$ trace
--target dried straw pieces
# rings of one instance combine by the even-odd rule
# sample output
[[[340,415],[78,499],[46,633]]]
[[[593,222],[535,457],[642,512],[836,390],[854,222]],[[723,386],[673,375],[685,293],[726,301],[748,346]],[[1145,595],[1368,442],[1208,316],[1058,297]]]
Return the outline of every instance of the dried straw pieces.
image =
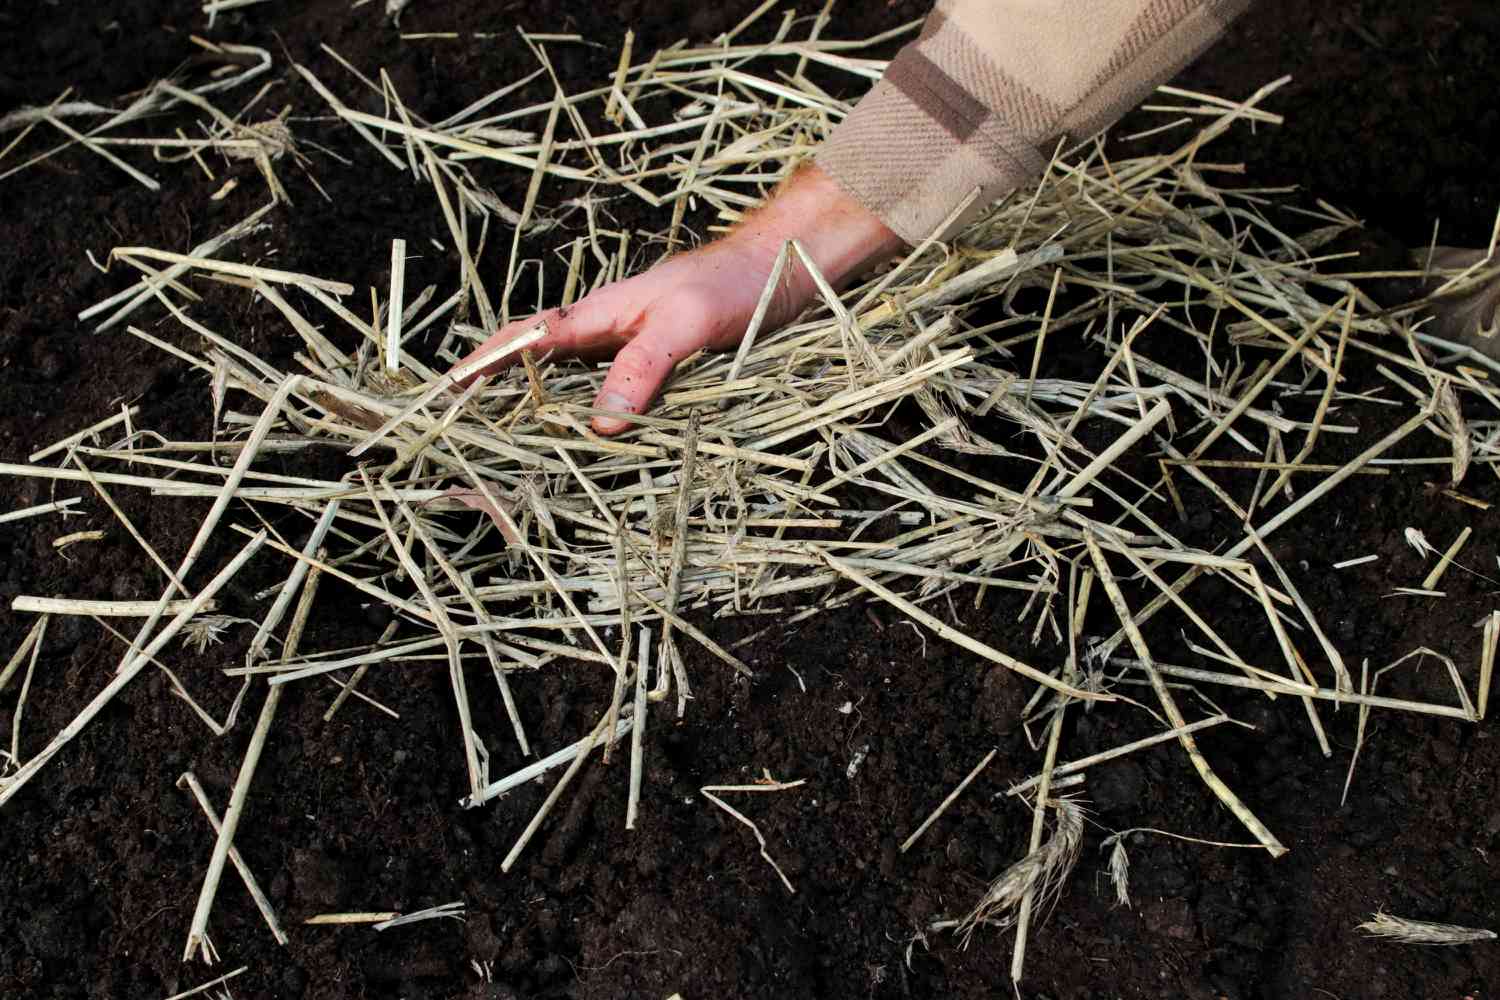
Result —
[[[1467,944],[1495,940],[1497,936],[1494,930],[1415,920],[1394,916],[1382,911],[1376,913],[1368,920],[1359,924],[1356,928],[1372,937],[1398,943],[1430,946]]]
[[[865,43],[792,38],[789,11],[769,44],[740,44],[737,29],[703,48],[675,47],[620,69],[594,91],[565,94],[537,37],[537,72],[441,119],[407,106],[383,72],[327,82],[295,66],[322,101],[390,166],[426,186],[450,237],[452,285],[407,299],[399,234],[372,309],[342,302],[352,283],[228,260],[238,239],[265,228],[284,193],[266,170],[274,202],[188,251],[128,246],[113,254],[142,272],[139,281],[80,315],[162,347],[209,377],[217,424],[215,441],[171,442],[116,414],[35,455],[64,463],[0,466],[0,473],[88,483],[103,498],[122,486],[217,500],[186,559],[128,646],[119,673],[72,726],[0,784],[3,803],[189,623],[251,555],[286,568],[238,676],[265,691],[256,751],[285,684],[338,681],[330,717],[369,673],[423,661],[445,666],[464,740],[448,761],[466,771],[472,808],[559,767],[564,772],[503,864],[508,869],[587,760],[629,738],[630,826],[637,824],[648,712],[685,711],[693,687],[683,643],[700,643],[723,670],[751,671],[695,623],[719,615],[767,616],[780,629],[849,602],[879,601],[972,655],[973,669],[1009,669],[1037,686],[1029,711],[1052,726],[1043,772],[1014,791],[1036,790],[1031,847],[954,928],[1018,924],[1017,976],[1032,908],[1053,898],[1077,855],[1083,813],[1054,790],[1078,783],[1088,765],[1159,742],[1178,742],[1211,791],[1270,853],[1286,849],[1212,770],[1194,735],[1230,718],[1188,718],[1192,691],[1227,685],[1298,698],[1325,753],[1324,701],[1475,720],[1486,700],[1497,629],[1487,626],[1483,686],[1472,700],[1455,668],[1453,704],[1407,701],[1360,688],[1266,541],[1355,475],[1390,474],[1394,446],[1419,441],[1454,477],[1500,458],[1487,423],[1463,415],[1500,404],[1480,368],[1431,366],[1417,350],[1407,314],[1380,313],[1348,280],[1314,271],[1316,246],[1354,222],[1326,206],[1307,215],[1324,227],[1300,245],[1261,214],[1275,192],[1218,190],[1210,178],[1236,170],[1199,154],[1234,124],[1279,121],[1259,106],[1280,81],[1238,102],[1164,88],[1171,112],[1207,122],[1173,154],[1111,162],[1095,142],[1055,158],[1039,184],[991,209],[947,245],[931,239],[838,300],[829,294],[784,330],[756,329],[737,353],[687,358],[655,410],[620,438],[601,439],[587,428],[604,369],[542,357],[459,392],[442,372],[499,321],[577,297],[694,241],[687,209],[706,206],[727,227],[802,159],[851,108],[807,79],[809,65],[874,81],[885,64],[858,55]],[[338,578],[394,614],[380,641],[360,649],[300,650],[273,635],[316,576]],[[607,674],[615,694],[586,733],[560,747],[539,745],[511,694],[531,673],[571,662]],[[269,301],[303,345],[296,372],[283,372],[194,317],[194,283],[207,276]],[[1109,702],[1143,687],[1160,708],[1164,733],[1081,761],[1059,759],[1060,720],[1068,704]],[[1341,366],[1353,351],[1376,356],[1402,421],[1346,463],[1314,464],[1320,442],[1357,432],[1370,397],[1344,391]],[[1259,605],[1282,663],[1247,663],[1189,585],[1215,575]],[[964,633],[943,610],[960,589],[1025,594],[1016,640],[1003,650]],[[1177,538],[1183,476],[1203,487],[1242,528],[1204,548]],[[191,930],[189,950],[207,954],[210,907],[255,764],[242,768]],[[270,471],[263,461],[318,445],[356,452],[366,464],[337,481]],[[150,94],[207,113],[208,143],[274,158],[264,141],[170,84]],[[312,529],[300,544],[235,524],[247,504],[290,506]],[[1066,337],[1097,352],[1098,368],[1084,380],[1035,377],[1044,353]],[[252,536],[207,586],[189,572],[209,533]],[[604,204],[631,196],[661,210],[659,232],[611,230]],[[520,208],[505,205],[484,185],[501,170],[530,175]],[[507,719],[474,717],[471,688],[483,673],[496,685]],[[141,328],[164,312],[203,344],[198,354]],[[22,129],[98,112],[61,104],[0,125]],[[506,98],[538,76],[554,83],[550,100],[517,108]],[[1091,597],[1119,631],[1093,642],[1082,632]],[[1140,626],[1169,607],[1184,639],[1145,635]],[[102,134],[119,116],[70,137],[116,162]],[[524,267],[540,272],[541,302],[512,300]],[[1284,416],[1280,400],[1301,395],[1317,402],[1306,420]],[[258,418],[225,409],[233,391],[262,401]],[[374,90],[389,114],[353,110],[358,87]],[[45,613],[109,613],[109,607],[31,604]],[[549,178],[585,193],[549,204]],[[907,435],[888,419],[899,406],[921,423]]]

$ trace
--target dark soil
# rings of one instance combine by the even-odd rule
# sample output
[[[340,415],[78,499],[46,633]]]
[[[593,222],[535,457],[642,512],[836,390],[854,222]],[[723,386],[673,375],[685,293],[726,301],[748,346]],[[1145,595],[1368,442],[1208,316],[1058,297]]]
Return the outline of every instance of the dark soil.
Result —
[[[232,986],[239,997],[991,997],[1008,993],[1009,935],[981,931],[966,951],[943,937],[903,958],[914,928],[963,908],[1022,850],[1030,817],[995,792],[1037,764],[1015,722],[1025,693],[1015,681],[877,611],[835,612],[748,648],[757,683],[732,683],[714,660],[692,659],[696,699],[683,723],[652,736],[640,831],[626,835],[620,766],[592,764],[511,875],[498,864],[547,791],[532,785],[487,808],[465,812],[456,720],[439,671],[374,671],[367,689],[403,714],[399,723],[352,704],[325,726],[326,692],[306,685],[289,693],[236,843],[292,929],[289,948],[276,948],[234,876],[226,875],[211,927],[226,967],[250,967]],[[1375,713],[1347,807],[1338,804],[1353,738],[1354,712],[1324,713],[1337,747],[1322,759],[1298,703],[1226,697],[1222,704],[1258,731],[1219,727],[1201,740],[1213,764],[1292,850],[1282,859],[1149,837],[1130,841],[1133,909],[1114,909],[1097,846],[1108,830],[1149,826],[1227,841],[1245,837],[1172,747],[1090,772],[1091,829],[1080,868],[1050,919],[1033,933],[1022,997],[1487,998],[1500,984],[1496,945],[1427,950],[1370,943],[1352,929],[1372,911],[1500,928],[1490,851],[1500,848],[1495,727]],[[1416,245],[1441,217],[1444,243],[1487,243],[1500,193],[1500,12],[1484,0],[1394,0],[1328,4],[1269,1],[1177,82],[1238,98],[1284,72],[1297,78],[1270,102],[1288,125],[1228,136],[1210,158],[1246,163],[1245,186],[1297,185]],[[0,997],[162,997],[210,977],[179,957],[212,841],[208,826],[175,779],[192,769],[223,808],[250,726],[214,741],[154,675],[144,675],[0,815]],[[70,152],[0,183],[0,461],[11,462],[130,401],[143,406],[142,423],[187,439],[208,434],[207,386],[172,358],[119,333],[96,338],[74,316],[122,282],[87,261],[122,243],[182,249],[248,213],[263,197],[251,165],[230,198],[189,165],[150,165],[164,189],[153,195],[87,153]],[[584,32],[604,47],[554,46],[563,85],[578,90],[610,74],[624,29],[635,29],[637,53],[732,26],[753,4],[622,3],[608,13],[566,3],[411,5],[403,29],[499,32],[488,40],[403,43],[370,5],[335,1],[260,5],[219,17],[212,38],[263,45],[354,92],[322,41],[365,70],[385,66],[408,104],[445,114],[533,67],[510,28]],[[1471,684],[1492,586],[1450,572],[1444,601],[1380,599],[1420,574],[1401,530],[1417,524],[1440,546],[1471,524],[1467,566],[1494,565],[1494,515],[1437,496],[1420,468],[1345,487],[1276,541],[1276,550],[1350,662],[1378,666],[1421,644],[1454,656]],[[0,110],[53,100],[65,88],[102,103],[186,66],[205,27],[196,4],[136,3],[0,6]],[[379,276],[392,234],[419,245],[441,225],[425,193],[394,176],[342,125],[307,121],[297,131],[353,160],[349,168],[313,151],[313,172],[339,200],[329,207],[296,170],[282,171],[297,206],[244,252],[326,277]],[[22,593],[137,599],[157,596],[157,575],[92,498],[88,517],[0,526],[0,598]],[[58,618],[49,630],[21,728],[22,755],[34,752],[105,682],[121,646],[91,622]],[[516,686],[540,746],[573,740],[609,693],[596,671],[575,664]],[[809,785],[747,805],[798,892],[788,897],[744,830],[701,800],[700,785],[754,780],[762,768]],[[234,290],[208,290],[204,322],[279,363],[291,356],[279,319]],[[116,488],[118,502],[169,561],[180,557],[204,509]],[[300,927],[301,917],[326,910],[407,910],[465,899],[467,918],[388,931]],[[1063,756],[1077,757],[1150,732],[1139,713],[1112,709],[1077,715],[1065,731]],[[187,683],[221,716],[236,686],[217,672],[243,657],[243,634],[199,657],[171,648]],[[373,640],[383,625],[330,585],[307,649]],[[1021,650],[1016,604],[962,594],[948,613],[979,638]],[[992,745],[1003,748],[988,772],[906,857],[895,845]],[[911,1],[841,6],[828,34],[860,37],[924,12]],[[1198,592],[1227,633],[1259,634],[1259,610],[1230,590]],[[1350,413],[1362,436],[1330,444],[1328,462],[1358,450],[1400,419],[1377,407]],[[287,72],[266,105],[321,116],[323,104]],[[0,511],[44,501],[45,483],[0,477]],[[1442,671],[1430,664],[1392,686],[1415,696],[1448,699]],[[1185,538],[1202,542],[1230,530],[1201,496]],[[280,573],[270,561],[229,593],[231,614]],[[0,609],[0,659],[20,644],[30,618]],[[56,553],[52,537],[89,526],[111,529],[106,541]],[[1487,467],[1470,473],[1466,493],[1500,503]],[[1320,566],[1373,551],[1382,561],[1330,576]],[[753,621],[704,623],[721,641],[749,633]],[[440,277],[441,261],[414,262],[409,288]],[[1275,646],[1248,646],[1252,662],[1278,663]],[[9,734],[15,689],[0,704],[0,731]],[[204,559],[216,566],[233,544],[225,538]],[[524,176],[497,192],[519,203]],[[1051,365],[1087,364],[1062,347]],[[845,767],[869,748],[854,779]]]

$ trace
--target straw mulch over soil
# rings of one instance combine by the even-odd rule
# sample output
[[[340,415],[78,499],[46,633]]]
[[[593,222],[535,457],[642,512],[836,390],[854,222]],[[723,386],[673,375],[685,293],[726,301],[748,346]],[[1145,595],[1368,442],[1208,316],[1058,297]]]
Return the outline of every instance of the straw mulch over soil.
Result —
[[[617,439],[587,430],[603,368],[525,352],[508,373],[467,383],[453,365],[497,323],[576,298],[728,227],[826,136],[915,23],[884,7],[881,27],[752,7],[690,25],[699,40],[670,46],[673,24],[607,35],[558,20],[498,31],[479,11],[439,24],[433,11],[329,7],[284,24],[259,4],[209,3],[195,26],[142,51],[160,79],[111,92],[49,93],[0,118],[0,183],[91,197],[96,221],[25,233],[80,261],[9,313],[3,529],[15,540],[0,653],[0,827],[17,944],[0,959],[0,983],[20,995],[169,994],[201,985],[238,995],[989,995],[1017,983],[1023,995],[1280,995],[1303,987],[1370,996],[1369,967],[1461,996],[1493,972],[1487,711],[1499,629],[1492,541],[1499,364],[1427,333],[1410,298],[1423,280],[1460,292],[1498,268],[1437,273],[1329,201],[1254,184],[1235,151],[1276,147],[1284,79],[1214,94],[1167,87],[1112,140],[1062,149],[1039,184],[994,206],[947,245],[930,241],[779,331],[753,325],[738,353],[687,358],[653,413]],[[67,406],[18,387],[89,363],[103,344],[125,359],[104,363]],[[1492,211],[1461,234],[1480,244],[1500,234]],[[24,291],[39,262],[14,260],[6,272]]]

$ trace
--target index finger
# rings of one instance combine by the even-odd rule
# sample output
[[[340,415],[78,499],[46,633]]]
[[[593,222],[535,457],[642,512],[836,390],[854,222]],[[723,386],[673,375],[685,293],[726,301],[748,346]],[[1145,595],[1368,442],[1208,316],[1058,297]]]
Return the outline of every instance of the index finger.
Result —
[[[487,340],[449,372],[450,376],[455,382],[466,384],[474,378],[498,370],[514,360],[515,356],[526,349],[535,347],[551,337],[551,330],[545,318],[537,317],[527,325],[523,322],[524,329],[513,335],[508,327]]]
[[[550,310],[529,319],[512,322],[484,341],[450,370],[449,374],[456,383],[466,385],[478,376],[491,374],[513,364],[521,351],[529,349],[545,352],[552,347],[547,343],[557,339],[547,315],[557,310]]]
[[[509,323],[468,355],[455,367],[465,369],[465,379],[501,370],[514,363],[520,350],[529,349],[538,354],[550,353],[557,357],[580,358],[611,355],[631,338],[655,285],[642,285],[643,275],[600,288],[569,306],[545,310],[530,318]],[[517,341],[533,331],[539,322],[546,324],[547,334],[518,348]]]

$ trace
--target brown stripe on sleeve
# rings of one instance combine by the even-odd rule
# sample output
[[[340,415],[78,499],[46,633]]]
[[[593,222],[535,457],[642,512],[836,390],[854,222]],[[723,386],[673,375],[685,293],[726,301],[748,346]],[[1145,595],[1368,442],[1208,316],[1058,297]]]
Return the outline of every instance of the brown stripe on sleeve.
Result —
[[[889,67],[884,78],[938,125],[960,142],[969,137],[988,113],[985,105],[967,91],[919,49],[913,48],[903,52]]]
[[[987,201],[1031,182],[1044,168],[1060,136],[1081,139],[1108,126],[1210,44],[1251,0],[941,0],[917,39],[900,52],[879,84],[857,105],[818,152],[818,161],[839,184],[909,243],[925,239],[975,187]]]
[[[947,19],[940,7],[933,10],[925,20],[918,37],[919,42],[940,31]]]
[[[1019,137],[1029,146],[1041,145],[1054,132],[1067,107],[1050,94],[1037,89],[1034,81],[1016,76],[1009,67],[995,61],[990,53],[968,33],[961,30],[956,19],[948,19],[949,28],[921,45],[921,50],[934,63],[942,67],[956,82],[985,107],[989,120],[999,121],[1007,132]]]
[[[1030,145],[1014,137],[1004,138],[993,117],[962,142],[887,80],[882,80],[857,106],[816,154],[819,165],[844,189],[909,244],[922,241],[976,186],[984,193],[974,211],[982,209],[989,200],[1026,182],[1039,169]]]

